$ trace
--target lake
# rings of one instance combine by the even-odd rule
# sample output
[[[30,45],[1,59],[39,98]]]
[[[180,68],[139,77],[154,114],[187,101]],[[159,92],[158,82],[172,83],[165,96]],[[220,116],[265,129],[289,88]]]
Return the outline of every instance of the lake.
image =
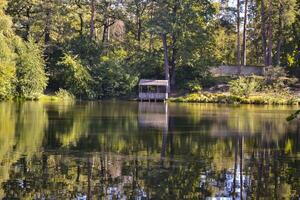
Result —
[[[212,199],[220,196],[226,199],[296,199],[300,197],[300,127],[298,121],[286,122],[285,118],[297,108],[284,106],[226,105],[205,104],[145,103],[113,101],[109,102],[44,103],[40,102],[0,102],[0,199],[175,199]]]

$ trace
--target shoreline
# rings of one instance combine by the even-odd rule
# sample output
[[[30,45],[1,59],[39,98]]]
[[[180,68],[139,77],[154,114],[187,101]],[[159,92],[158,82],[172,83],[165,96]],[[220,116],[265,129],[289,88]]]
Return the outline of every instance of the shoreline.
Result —
[[[294,95],[288,96],[279,95],[273,94],[264,94],[260,93],[248,96],[249,97],[242,97],[234,95],[227,93],[216,93],[205,92],[201,93],[190,93],[176,97],[171,97],[165,102],[184,103],[196,103],[203,104],[207,103],[218,104],[224,104],[233,105],[237,104],[254,105],[283,105],[300,106],[300,98]],[[137,97],[120,97],[97,99],[88,99],[66,98],[60,97],[53,95],[45,94],[40,97],[35,99],[16,98],[5,100],[1,100],[0,102],[11,101],[26,101],[49,102],[61,102],[68,101],[66,102],[77,101],[139,101]]]
[[[210,93],[207,92],[203,93],[192,93],[177,97],[172,97],[168,99],[169,102],[188,103],[205,103],[228,104],[240,104],[267,105],[300,105],[300,98],[294,95],[289,96],[277,95],[273,93],[274,94],[267,94],[259,93],[251,95],[247,97],[243,97],[234,95],[227,93]]]

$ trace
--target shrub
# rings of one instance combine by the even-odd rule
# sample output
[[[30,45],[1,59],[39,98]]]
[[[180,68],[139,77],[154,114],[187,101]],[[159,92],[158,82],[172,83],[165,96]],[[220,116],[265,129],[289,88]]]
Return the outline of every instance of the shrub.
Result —
[[[194,81],[190,81],[189,83],[188,81],[187,88],[190,92],[197,93],[201,92],[202,91],[202,87],[198,82]]]
[[[180,102],[201,103],[216,103],[237,104],[262,104],[267,105],[265,104],[282,105],[294,105],[299,104],[299,100],[296,99],[292,97],[286,96],[282,97],[282,96],[273,95],[269,94],[266,95],[261,93],[254,96],[247,97],[243,97],[239,96],[226,94],[222,93],[213,93],[215,94],[207,93],[193,93],[182,97],[174,98],[170,98],[169,101],[176,102]]]
[[[55,95],[58,99],[70,101],[73,101],[75,98],[73,94],[64,89],[62,89],[60,88],[56,93],[55,91]]]
[[[277,82],[280,77],[286,77],[288,76],[286,72],[283,67],[267,67],[265,70],[265,79],[268,84],[274,84],[272,83]]]
[[[297,78],[290,78],[287,73],[283,67],[269,67],[265,69],[264,84],[265,90],[269,91],[272,90],[275,92],[282,92],[284,89],[285,91],[283,92],[288,92],[288,86],[291,85],[295,84],[298,81]]]
[[[239,77],[238,79],[230,81],[229,84],[229,90],[232,95],[233,95],[244,97],[242,96],[247,97],[251,94],[257,91],[261,88],[262,84],[262,82],[259,78],[255,76],[250,76],[252,77]]]

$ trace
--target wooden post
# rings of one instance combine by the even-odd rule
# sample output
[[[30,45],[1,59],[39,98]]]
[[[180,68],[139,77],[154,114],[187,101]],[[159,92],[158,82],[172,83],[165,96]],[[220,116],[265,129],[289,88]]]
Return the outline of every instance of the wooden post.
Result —
[[[159,93],[159,87],[160,86],[156,85],[156,92],[155,96],[156,94],[155,98],[155,102],[158,100],[156,99]]]

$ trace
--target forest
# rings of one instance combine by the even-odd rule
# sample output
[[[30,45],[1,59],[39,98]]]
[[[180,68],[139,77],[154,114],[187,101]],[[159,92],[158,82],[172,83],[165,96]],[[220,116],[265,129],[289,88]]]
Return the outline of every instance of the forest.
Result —
[[[13,98],[38,99],[42,94],[67,93],[81,99],[100,99],[110,97],[122,97],[136,94],[138,81],[142,78],[155,79],[164,79],[166,69],[170,75],[171,90],[194,92],[214,85],[218,80],[211,76],[209,69],[213,66],[226,65],[251,66],[272,66],[276,68],[267,80],[260,80],[258,86],[254,86],[258,78],[254,77],[237,79],[230,82],[230,92],[242,96],[248,96],[253,90],[261,92],[272,89],[276,94],[287,87],[286,82],[278,81],[277,71],[284,70],[288,77],[300,77],[300,0],[222,0],[218,1],[208,0],[65,0],[0,0],[0,99],[4,100]]]

